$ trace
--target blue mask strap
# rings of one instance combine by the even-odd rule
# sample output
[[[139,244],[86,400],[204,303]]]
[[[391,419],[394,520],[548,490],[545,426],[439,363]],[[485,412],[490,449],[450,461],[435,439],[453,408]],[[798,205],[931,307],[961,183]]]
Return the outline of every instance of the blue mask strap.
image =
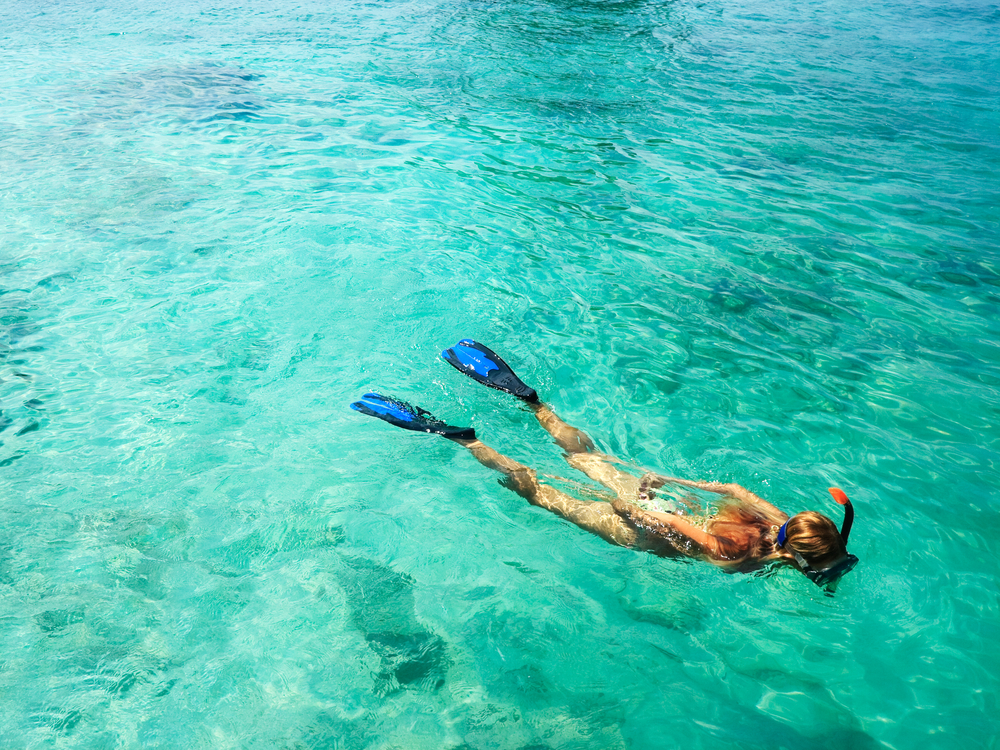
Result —
[[[780,528],[777,535],[777,542],[779,546],[784,547],[785,542],[787,537],[786,530],[789,521],[786,521]]]

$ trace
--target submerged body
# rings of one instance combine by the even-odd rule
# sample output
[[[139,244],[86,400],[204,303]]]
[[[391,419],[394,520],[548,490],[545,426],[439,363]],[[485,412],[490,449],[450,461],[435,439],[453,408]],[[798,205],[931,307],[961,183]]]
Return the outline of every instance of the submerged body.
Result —
[[[614,544],[644,550],[665,557],[687,556],[700,558],[730,570],[748,572],[775,561],[794,566],[820,586],[831,585],[858,562],[845,548],[854,513],[846,495],[835,487],[830,490],[837,502],[846,506],[845,522],[841,533],[827,516],[810,511],[790,516],[740,485],[688,480],[648,474],[640,478],[619,469],[620,461],[598,451],[594,443],[584,432],[563,422],[548,406],[540,402],[535,390],[526,386],[497,354],[483,345],[466,338],[441,354],[444,360],[479,383],[514,395],[529,405],[540,424],[564,451],[569,464],[615,493],[610,502],[580,500],[538,480],[537,472],[477,440],[474,429],[449,426],[424,410],[379,394],[369,393],[351,407],[405,429],[438,434],[467,448],[482,465],[506,474],[508,487],[529,501]],[[718,511],[700,519],[645,509],[636,503],[650,499],[656,489],[671,484],[717,493]]]
[[[617,460],[598,451],[587,434],[563,422],[547,405],[532,404],[536,418],[565,452],[568,463],[613,492],[616,498],[609,502],[579,500],[539,481],[533,470],[499,453],[477,439],[455,439],[485,465],[509,476],[508,486],[534,504],[558,515],[614,544],[646,551],[665,557],[680,556],[698,557],[733,570],[750,571],[783,556],[776,546],[777,531],[789,516],[739,485],[692,481],[649,474],[640,478],[619,469]],[[693,517],[643,509],[636,501],[649,499],[655,489],[670,483],[719,493],[717,513]]]

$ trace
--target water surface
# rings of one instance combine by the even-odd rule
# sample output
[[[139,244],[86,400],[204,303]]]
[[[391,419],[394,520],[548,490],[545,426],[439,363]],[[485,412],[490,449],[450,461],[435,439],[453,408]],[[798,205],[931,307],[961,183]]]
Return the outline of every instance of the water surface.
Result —
[[[4,747],[367,748],[911,748],[994,748],[997,726],[1000,415],[1000,8],[994,3],[696,2],[350,2],[4,4],[0,49],[0,411],[0,738]],[[814,507],[840,517],[825,488],[843,486],[859,511],[850,547],[863,560],[831,599],[790,570],[750,577],[614,548],[525,503],[455,445],[362,418],[345,407],[370,387],[412,400],[543,472],[579,480],[524,407],[461,377],[436,354],[466,335],[490,343],[565,417],[623,460],[687,477],[739,482],[792,513]]]

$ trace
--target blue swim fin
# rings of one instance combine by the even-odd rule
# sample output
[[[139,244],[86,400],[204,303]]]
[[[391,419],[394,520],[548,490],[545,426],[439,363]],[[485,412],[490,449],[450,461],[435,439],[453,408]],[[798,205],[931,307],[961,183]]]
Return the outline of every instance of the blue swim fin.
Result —
[[[394,398],[375,393],[366,393],[360,400],[351,404],[351,408],[361,413],[381,419],[395,426],[410,430],[438,434],[451,439],[475,439],[475,432],[474,428],[463,428],[448,425],[425,410]]]
[[[460,371],[477,381],[489,387],[509,393],[529,403],[538,403],[539,399],[535,390],[525,385],[499,356],[487,347],[470,339],[463,339],[451,348],[444,350],[441,355],[444,360]]]

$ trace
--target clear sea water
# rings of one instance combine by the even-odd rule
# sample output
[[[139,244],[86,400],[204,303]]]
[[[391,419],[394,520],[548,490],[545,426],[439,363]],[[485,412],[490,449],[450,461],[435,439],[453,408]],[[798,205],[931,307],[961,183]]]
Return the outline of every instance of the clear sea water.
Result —
[[[382,2],[1,2],[0,57],[0,748],[690,748],[997,748],[1000,722],[1000,5],[974,0],[890,2],[449,0]],[[750,577],[613,547],[522,501],[456,445],[356,415],[346,405],[372,387],[413,401],[545,473],[580,481],[522,405],[456,374],[437,353],[463,336],[490,343],[567,419],[626,461],[681,476],[741,482],[792,513],[813,507],[841,518],[825,488],[843,486],[858,507],[851,547],[863,561],[830,598],[792,570]]]

